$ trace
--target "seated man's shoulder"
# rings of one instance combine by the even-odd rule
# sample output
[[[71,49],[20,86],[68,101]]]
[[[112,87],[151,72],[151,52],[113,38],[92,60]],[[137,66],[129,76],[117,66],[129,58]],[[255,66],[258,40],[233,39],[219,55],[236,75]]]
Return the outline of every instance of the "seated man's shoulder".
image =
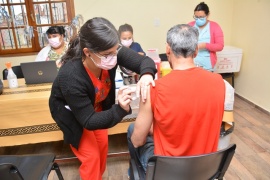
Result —
[[[213,78],[222,79],[222,76],[220,74],[213,72],[208,71],[206,70],[202,70],[201,72],[202,76],[204,73],[204,75],[210,77],[208,78]]]

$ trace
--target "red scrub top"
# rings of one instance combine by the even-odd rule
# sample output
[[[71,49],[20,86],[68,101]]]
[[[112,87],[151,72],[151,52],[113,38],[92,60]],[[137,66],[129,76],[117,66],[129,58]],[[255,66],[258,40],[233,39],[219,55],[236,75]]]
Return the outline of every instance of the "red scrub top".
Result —
[[[91,79],[95,89],[95,99],[94,108],[96,112],[98,112],[102,111],[102,103],[101,103],[107,96],[111,88],[111,82],[109,74],[110,73],[106,70],[102,70],[101,73],[101,77],[99,80],[86,66],[85,68],[90,78]]]

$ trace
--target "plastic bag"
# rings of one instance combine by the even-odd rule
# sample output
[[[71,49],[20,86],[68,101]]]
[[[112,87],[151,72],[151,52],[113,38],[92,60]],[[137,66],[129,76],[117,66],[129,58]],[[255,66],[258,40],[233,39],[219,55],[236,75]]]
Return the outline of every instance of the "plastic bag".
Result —
[[[235,91],[233,87],[225,80],[224,81],[226,90],[225,95],[224,110],[228,111],[232,111],[233,110],[234,102],[234,93]]]

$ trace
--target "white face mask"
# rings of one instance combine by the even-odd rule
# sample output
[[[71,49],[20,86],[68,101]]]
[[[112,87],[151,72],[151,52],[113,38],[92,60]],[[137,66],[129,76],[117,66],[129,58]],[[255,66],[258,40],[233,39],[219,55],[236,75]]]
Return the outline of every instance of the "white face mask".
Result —
[[[50,38],[48,39],[49,43],[53,48],[57,48],[58,47],[61,45],[60,38],[58,37],[54,37],[56,38]]]
[[[128,47],[132,44],[133,40],[131,39],[127,40],[121,40],[122,45],[126,47]]]

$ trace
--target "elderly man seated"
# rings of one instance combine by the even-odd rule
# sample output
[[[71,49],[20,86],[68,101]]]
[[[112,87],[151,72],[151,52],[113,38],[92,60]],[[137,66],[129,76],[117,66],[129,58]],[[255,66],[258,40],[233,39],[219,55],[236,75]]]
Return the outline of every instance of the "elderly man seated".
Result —
[[[150,157],[154,155],[173,156],[182,156],[195,155],[216,152],[218,145],[221,125],[223,116],[226,87],[221,75],[210,72],[194,65],[194,59],[198,52],[198,33],[197,29],[185,24],[173,26],[168,32],[167,37],[166,54],[172,70],[171,72],[162,78],[155,81],[155,87],[151,86],[148,87],[148,96],[145,103],[141,102],[138,115],[135,123],[130,125],[128,131],[128,144],[131,157],[134,159],[138,166],[142,166],[146,171],[147,162]]]

